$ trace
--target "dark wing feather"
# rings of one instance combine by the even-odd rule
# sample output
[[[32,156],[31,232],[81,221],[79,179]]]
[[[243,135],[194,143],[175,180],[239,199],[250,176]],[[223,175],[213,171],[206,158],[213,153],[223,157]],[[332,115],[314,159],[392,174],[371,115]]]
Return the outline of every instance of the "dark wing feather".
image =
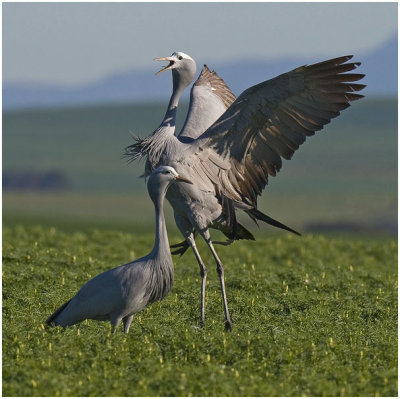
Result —
[[[197,81],[194,84],[194,86],[211,86],[213,93],[220,98],[224,105],[226,109],[230,107],[230,105],[234,102],[236,98],[235,96],[225,82],[215,71],[211,71],[205,64],[202,71]]]
[[[188,137],[195,140],[198,137],[218,119],[235,100],[236,98],[224,81],[215,71],[211,71],[205,64],[204,67],[192,88],[188,114],[183,127],[179,135],[181,137]]]
[[[255,207],[257,199],[268,181],[268,176],[275,176],[282,166],[282,158],[290,159],[305,139],[324,127],[353,101],[364,97],[356,92],[361,90],[366,86],[355,82],[363,78],[363,74],[351,73],[360,63],[348,62],[353,56],[344,56],[308,66],[302,66],[282,75],[249,88],[243,92],[223,115],[194,143],[200,150],[196,155],[203,158],[202,163],[206,162],[211,153],[216,153],[224,160],[229,160],[231,165],[230,169],[220,170],[218,174],[221,193],[236,201],[240,197],[241,201]]]

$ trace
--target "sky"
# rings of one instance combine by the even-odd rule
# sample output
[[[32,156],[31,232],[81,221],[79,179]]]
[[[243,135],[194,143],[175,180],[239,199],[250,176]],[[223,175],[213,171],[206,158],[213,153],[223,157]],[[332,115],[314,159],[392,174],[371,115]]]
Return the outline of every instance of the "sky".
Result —
[[[3,83],[35,82],[64,85],[77,85],[93,81],[109,75],[132,69],[147,69],[155,73],[160,65],[152,61],[156,57],[169,56],[174,50],[188,53],[200,64],[212,64],[247,58],[269,60],[285,57],[318,55],[328,57],[346,53],[364,53],[375,48],[397,33],[397,3],[356,3],[2,3],[3,33]]]

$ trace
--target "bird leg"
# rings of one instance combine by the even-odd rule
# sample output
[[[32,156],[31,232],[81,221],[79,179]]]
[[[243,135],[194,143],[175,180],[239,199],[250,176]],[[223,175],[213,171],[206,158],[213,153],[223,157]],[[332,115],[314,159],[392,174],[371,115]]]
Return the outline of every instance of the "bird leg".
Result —
[[[188,241],[183,241],[177,244],[171,245],[170,244],[170,248],[179,248],[174,251],[170,251],[172,255],[178,255],[183,256],[184,254],[190,246],[187,242]],[[226,246],[230,245],[236,240],[232,239],[230,239],[226,241],[212,241],[213,244],[221,245]]]
[[[183,256],[183,255],[187,250],[190,246],[190,245],[186,240],[183,241],[177,244],[171,245],[170,244],[170,248],[179,248],[176,250],[171,252],[172,255],[178,255]],[[195,231],[193,231],[193,238],[195,239],[197,232]]]
[[[204,264],[198,251],[195,243],[195,239],[197,234],[197,230],[193,229],[193,224],[183,217],[176,213],[174,215],[176,223],[183,236],[185,237],[187,245],[191,247],[193,251],[200,268],[200,274],[202,279],[201,284],[201,315],[200,324],[203,328],[205,321],[205,294],[207,273],[207,269]],[[180,246],[180,244],[177,244],[171,247],[176,247]],[[175,253],[179,253],[177,250]],[[186,251],[186,249],[183,250]]]
[[[133,320],[133,315],[129,315],[131,316],[127,316],[123,319],[124,327],[124,332],[127,334],[129,332],[130,326]]]
[[[187,242],[191,247],[198,262],[200,269],[200,274],[202,279],[201,284],[201,317],[200,321],[201,327],[203,327],[205,322],[205,293],[207,273],[207,269],[204,264],[197,249],[197,247],[195,243],[195,233],[191,233],[187,238]]]
[[[120,316],[114,316],[112,315],[110,319],[112,327],[112,332],[114,335],[122,319]]]
[[[227,303],[225,287],[224,278],[224,270],[223,265],[218,256],[213,246],[208,229],[201,231],[201,233],[212,253],[217,265],[217,270],[219,277],[222,296],[225,315],[225,330],[230,331],[232,330],[232,323],[230,317]]]

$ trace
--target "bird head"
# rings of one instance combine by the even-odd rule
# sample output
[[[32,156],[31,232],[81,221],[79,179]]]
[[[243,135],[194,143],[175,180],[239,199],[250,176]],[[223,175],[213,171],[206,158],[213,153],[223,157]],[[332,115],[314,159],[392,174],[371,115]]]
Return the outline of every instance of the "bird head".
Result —
[[[193,80],[195,76],[196,72],[196,64],[194,60],[188,55],[182,52],[175,52],[169,57],[154,58],[157,61],[167,61],[170,63],[155,74],[159,74],[167,70],[171,70],[173,75],[174,80],[181,82],[185,86],[189,85]]]
[[[182,182],[190,184],[194,184],[190,180],[178,174],[174,168],[170,166],[161,166],[154,170],[153,170],[149,177],[147,185],[150,196],[152,199],[157,198],[157,194],[160,190],[166,192],[170,185],[176,182]]]
[[[156,61],[168,61],[169,63],[168,65],[164,67],[159,71],[155,74],[159,74],[167,70],[174,70],[172,69],[180,70],[187,69],[189,65],[190,66],[196,66],[195,61],[188,55],[182,52],[175,52],[169,57],[167,57],[155,58]]]
[[[178,181],[187,182],[185,183],[193,184],[191,181],[182,176],[178,174],[174,168],[170,166],[161,166],[152,171],[152,172],[150,177],[154,177],[153,178],[158,180],[159,181],[170,181],[168,182]]]

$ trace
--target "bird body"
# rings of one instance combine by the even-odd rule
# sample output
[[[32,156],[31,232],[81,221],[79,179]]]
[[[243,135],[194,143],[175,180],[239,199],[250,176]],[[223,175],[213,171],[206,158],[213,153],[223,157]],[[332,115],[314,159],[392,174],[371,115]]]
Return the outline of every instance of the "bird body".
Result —
[[[220,229],[229,239],[228,244],[239,238],[255,239],[236,219],[236,210],[244,210],[254,222],[260,220],[272,225],[299,234],[290,228],[262,213],[257,207],[257,198],[266,186],[269,176],[275,176],[282,166],[282,158],[289,160],[307,137],[313,135],[354,101],[363,97],[355,92],[363,89],[365,85],[354,83],[362,78],[362,74],[349,73],[361,64],[348,62],[353,56],[344,56],[315,64],[303,66],[246,89],[236,100],[221,78],[216,85],[210,82],[212,78],[205,68],[192,89],[188,115],[184,126],[179,135],[175,137],[175,121],[170,119],[168,128],[164,129],[166,118],[153,134],[126,148],[126,154],[132,158],[146,157],[145,175],[161,165],[171,165],[182,175],[192,180],[193,186],[178,184],[167,193],[167,197],[173,208],[176,223],[187,243],[178,244],[176,253],[183,254],[190,245],[199,264],[202,277],[202,322],[204,322],[204,291],[207,271],[197,250],[194,239],[197,232],[203,236],[216,261],[224,304],[226,327],[231,327],[225,294],[223,266],[212,244],[208,227]],[[193,59],[183,53],[175,53],[170,57],[160,59],[171,63],[159,72],[171,69],[173,76],[173,91],[166,117],[173,102],[175,115],[180,93],[194,78]]]
[[[133,160],[146,156],[145,175],[149,175],[152,170],[162,165],[171,165],[184,176],[193,176],[196,182],[195,187],[177,186],[168,191],[167,198],[174,209],[174,215],[179,228],[183,208],[187,209],[184,224],[192,223],[195,230],[211,227],[221,230],[229,239],[228,243],[238,239],[254,239],[253,235],[236,221],[235,208],[246,211],[253,220],[262,220],[277,227],[299,234],[294,230],[258,211],[256,201],[252,201],[250,205],[242,201],[242,197],[232,185],[224,172],[233,169],[230,160],[221,156],[203,137],[208,127],[218,125],[217,119],[226,114],[237,101],[229,88],[219,76],[205,66],[192,88],[188,114],[181,132],[176,137],[175,130],[176,113],[180,96],[187,85],[194,79],[196,68],[194,60],[189,56],[181,52],[176,52],[170,57],[156,58],[170,62],[170,64],[157,73],[171,69],[173,77],[173,92],[164,118],[159,127],[149,136],[143,139],[136,137],[136,143],[126,148],[126,154]],[[196,212],[199,207],[203,214]],[[186,245],[181,254],[186,250]]]
[[[113,326],[119,324],[119,322],[143,309],[149,302],[149,293],[145,291],[146,282],[150,280],[151,270],[151,265],[145,262],[145,259],[141,259],[136,262],[123,265],[107,271],[95,277],[86,283],[58,314],[52,319],[48,320],[48,323],[53,322],[64,327],[78,323],[86,319],[103,320],[110,320]],[[131,286],[130,281],[135,281],[135,287]]]
[[[148,181],[148,189],[150,196],[154,203],[156,214],[156,235],[153,250],[146,256],[134,261],[101,273],[86,283],[73,298],[60,307],[46,320],[46,324],[60,325],[64,327],[78,323],[86,319],[103,320],[110,320],[114,332],[122,320],[124,324],[124,332],[128,332],[134,315],[153,302],[163,299],[172,288],[174,276],[173,264],[170,252],[165,221],[163,213],[163,200],[169,186],[172,182],[181,180],[186,184],[190,183],[187,179],[181,178],[173,168],[166,166],[154,170]]]

